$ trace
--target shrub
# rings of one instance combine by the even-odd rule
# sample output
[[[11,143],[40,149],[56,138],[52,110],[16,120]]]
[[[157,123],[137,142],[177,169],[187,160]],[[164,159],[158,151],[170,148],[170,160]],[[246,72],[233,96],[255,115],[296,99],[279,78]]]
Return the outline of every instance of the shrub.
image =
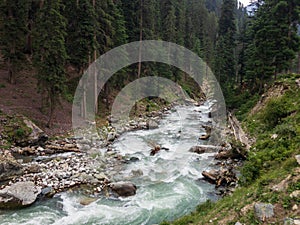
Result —
[[[266,125],[266,129],[271,129],[273,128],[280,123],[282,119],[289,115],[289,111],[290,107],[288,102],[285,101],[281,98],[277,99],[271,99],[267,104],[262,114],[262,118],[261,116],[262,122]]]

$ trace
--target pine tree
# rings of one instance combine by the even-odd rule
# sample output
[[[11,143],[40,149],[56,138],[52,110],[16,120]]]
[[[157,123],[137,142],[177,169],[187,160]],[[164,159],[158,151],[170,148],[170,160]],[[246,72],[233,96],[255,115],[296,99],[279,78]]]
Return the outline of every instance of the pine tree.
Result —
[[[235,17],[234,13],[235,11],[235,0],[224,0],[223,2],[220,20],[219,21],[219,25],[218,38],[216,46],[215,67],[215,73],[217,77],[223,88],[229,84],[233,85],[235,74],[235,56],[234,52],[235,48],[235,36],[236,32]],[[226,95],[226,91],[224,88],[224,90]]]
[[[28,20],[28,16],[30,1],[26,0],[18,0],[14,1],[6,0],[2,0],[0,3],[0,15],[2,23],[1,28],[0,43],[2,47],[2,53],[6,62],[8,70],[8,80],[10,84],[15,84],[17,79],[17,73],[21,70],[25,60],[25,56],[24,51],[26,40],[26,36],[28,32],[27,26]]]
[[[71,0],[66,2],[64,13],[68,20],[67,30],[66,45],[67,52],[70,57],[69,58],[70,63],[75,66],[80,74],[88,67],[91,62],[94,50],[98,48],[98,44],[94,37],[95,35],[95,31],[97,27],[97,23],[95,11],[92,4],[91,0],[81,0],[79,1],[75,0]]]
[[[64,92],[65,84],[65,68],[64,68],[67,56],[65,45],[66,27],[66,19],[61,14],[61,9],[62,5],[60,0],[45,0],[42,5],[36,23],[34,41],[35,63],[37,70],[38,85],[41,91],[45,93],[47,98],[46,99],[50,105],[50,114],[47,126],[51,126],[55,110],[60,101],[61,94]]]
[[[292,1],[267,0],[262,3],[258,2],[258,8],[253,16],[248,32],[251,40],[246,49],[246,76],[251,77],[255,85],[255,80],[259,80],[259,91],[262,91],[265,82],[269,81],[272,78],[276,79],[277,74],[290,68],[293,57],[294,59],[299,48],[299,38],[297,35],[297,22],[299,19],[299,4],[296,4],[298,0]]]

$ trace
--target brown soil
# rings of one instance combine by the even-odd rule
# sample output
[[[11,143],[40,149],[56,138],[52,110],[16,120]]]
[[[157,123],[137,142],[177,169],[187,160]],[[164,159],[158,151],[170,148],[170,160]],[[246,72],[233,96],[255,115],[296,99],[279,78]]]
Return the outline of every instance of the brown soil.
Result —
[[[64,100],[61,101],[61,105],[58,106],[56,110],[54,119],[51,128],[47,128],[46,124],[49,118],[47,112],[41,113],[41,96],[38,92],[37,85],[37,81],[34,76],[34,71],[23,71],[17,78],[17,83],[14,85],[8,83],[7,79],[8,75],[6,70],[2,68],[0,71],[0,110],[7,114],[21,114],[29,118],[44,130],[47,134],[51,136],[64,134],[71,130],[71,122],[72,116],[71,112],[72,104]]]

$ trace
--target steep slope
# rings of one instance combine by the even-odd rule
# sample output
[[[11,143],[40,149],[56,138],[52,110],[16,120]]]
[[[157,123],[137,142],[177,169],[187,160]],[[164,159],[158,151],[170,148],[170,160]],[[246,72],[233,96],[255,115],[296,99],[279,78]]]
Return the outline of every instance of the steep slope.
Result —
[[[195,212],[172,223],[173,224],[264,224],[299,224],[300,206],[300,156],[300,149],[300,75],[290,74],[281,77],[261,98],[255,107],[249,112],[247,117],[243,122],[244,127],[249,134],[256,139],[256,142],[251,148],[247,159],[241,171],[240,185],[232,195],[225,197],[216,203],[208,202],[199,206]]]

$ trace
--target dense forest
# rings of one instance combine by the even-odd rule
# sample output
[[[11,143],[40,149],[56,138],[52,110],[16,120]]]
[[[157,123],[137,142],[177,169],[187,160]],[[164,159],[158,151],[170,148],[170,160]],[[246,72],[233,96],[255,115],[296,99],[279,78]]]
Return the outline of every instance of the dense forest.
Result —
[[[176,0],[137,0],[131,1],[115,0],[70,0],[66,1],[58,0],[52,1],[44,0],[38,1],[24,0],[12,1],[2,0],[0,4],[1,17],[0,22],[0,47],[4,65],[8,73],[8,79],[10,83],[18,83],[18,75],[26,67],[32,67],[38,80],[38,86],[46,106],[51,108],[50,122],[55,108],[61,98],[74,92],[68,83],[70,79],[67,68],[73,67],[79,78],[90,64],[101,55],[111,49],[120,45],[134,41],[143,40],[164,40],[182,45],[196,53],[211,67],[222,86],[229,108],[233,108],[241,100],[234,97],[238,93],[247,98],[248,95],[260,94],[269,82],[276,79],[281,72],[300,71],[299,48],[299,36],[297,32],[299,17],[299,0],[281,1],[277,0],[253,1],[250,6],[246,7],[234,0],[186,0],[182,1]],[[109,89],[119,88],[141,76],[162,76],[178,82],[184,78],[184,74],[176,69],[166,65],[156,65],[152,63],[144,63],[140,66],[133,65],[122,71],[107,83],[101,97],[105,99],[109,93]]]

